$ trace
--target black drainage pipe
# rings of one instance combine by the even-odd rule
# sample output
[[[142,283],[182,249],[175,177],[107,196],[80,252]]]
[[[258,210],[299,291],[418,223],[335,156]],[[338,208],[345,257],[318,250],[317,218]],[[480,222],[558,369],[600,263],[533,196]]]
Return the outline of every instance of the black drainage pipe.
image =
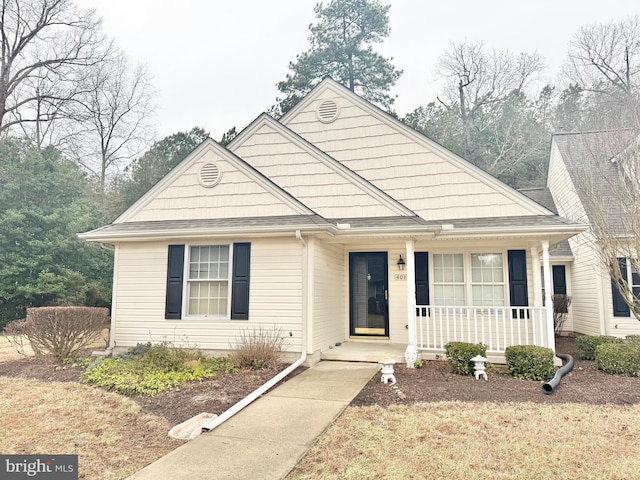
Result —
[[[553,378],[542,386],[544,393],[548,395],[552,393],[559,384],[562,377],[573,370],[574,365],[574,361],[572,356],[565,354],[556,354],[556,356],[566,361],[566,364],[557,370],[557,371]]]

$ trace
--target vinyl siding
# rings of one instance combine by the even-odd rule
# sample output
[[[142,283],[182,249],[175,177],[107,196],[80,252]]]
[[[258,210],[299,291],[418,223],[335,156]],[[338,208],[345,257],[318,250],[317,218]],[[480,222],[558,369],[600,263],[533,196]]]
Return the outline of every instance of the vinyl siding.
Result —
[[[609,277],[602,277],[607,274],[600,268],[599,261],[592,249],[586,243],[587,234],[581,234],[569,240],[574,256],[571,279],[572,297],[571,307],[573,319],[573,330],[577,333],[589,335],[606,335],[605,327],[602,320],[606,310],[612,315],[611,295],[610,287],[603,289],[603,281],[607,282]],[[608,306],[602,302],[609,302]],[[604,305],[605,310],[601,309]]]
[[[314,242],[314,279],[313,302],[314,306],[313,325],[313,351],[324,350],[338,342],[344,341],[347,336],[348,328],[348,315],[347,300],[344,294],[346,284],[344,256],[342,245],[330,245]]]
[[[154,196],[152,200],[137,211],[126,221],[144,221],[247,217],[289,215],[298,213],[284,203],[274,195],[222,157],[212,149],[206,149],[181,175]],[[220,182],[212,188],[205,188],[198,181],[200,167],[207,162],[215,162],[223,173]]]
[[[603,318],[605,311],[611,311],[612,316],[611,294],[604,289],[602,283],[604,273],[592,248],[592,242],[590,233],[586,232],[568,239],[574,256],[574,261],[568,281],[571,285],[572,299],[571,309],[573,320],[573,332],[591,335],[600,335],[605,333]],[[576,221],[588,223],[587,215],[580,201],[574,185],[565,166],[560,153],[556,145],[552,142],[549,170],[547,183],[555,202],[559,215]],[[609,306],[604,305],[608,296]]]
[[[402,272],[398,271],[397,262],[401,253],[406,262],[406,249],[405,245],[397,245],[389,249],[388,254],[389,290],[389,314],[390,318],[389,333],[389,338],[392,343],[408,344],[409,339],[407,326],[408,322],[407,309],[407,289],[406,270]]]
[[[300,351],[302,330],[302,252],[300,244],[296,240],[268,239],[251,242],[251,272],[249,320],[192,319],[164,320],[167,259],[167,242],[129,243],[118,244],[118,261],[116,265],[117,285],[114,295],[118,300],[114,310],[115,324],[113,335],[116,347],[128,347],[140,342],[157,342],[165,340],[183,345],[187,344],[207,350],[228,350],[241,332],[256,327],[281,328],[288,344],[287,351],[292,352]],[[215,241],[215,243],[231,243],[242,239],[231,239],[227,242]],[[199,246],[206,243],[198,239]]]
[[[480,179],[477,174],[473,174],[457,165],[438,152],[418,143],[406,133],[390,126],[334,92],[329,88],[293,116],[285,119],[286,126],[338,160],[424,218],[430,220],[497,216],[531,215],[532,210]],[[318,103],[331,98],[340,106],[340,115],[333,123],[323,124],[317,120],[315,112]]]
[[[264,125],[240,145],[233,148],[234,152],[281,187],[319,214],[327,218],[348,217],[370,217],[396,215],[396,213],[381,203],[343,174],[337,173],[336,168],[327,164],[290,141],[269,125]]]

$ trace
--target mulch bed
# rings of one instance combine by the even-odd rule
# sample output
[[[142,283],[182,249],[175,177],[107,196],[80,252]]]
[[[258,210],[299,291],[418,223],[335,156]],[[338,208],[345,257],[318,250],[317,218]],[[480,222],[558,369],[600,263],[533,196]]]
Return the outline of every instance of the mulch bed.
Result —
[[[409,369],[402,365],[398,365],[395,370],[397,382],[394,386],[381,383],[379,375],[375,375],[354,400],[351,404],[360,406],[375,405],[383,406],[409,404],[419,402],[461,401],[466,402],[517,402],[612,404],[627,405],[640,403],[640,378],[606,374],[596,369],[594,361],[580,360],[574,337],[558,337],[556,341],[556,352],[573,356],[575,362],[573,371],[563,377],[559,385],[551,395],[544,394],[542,387],[543,382],[516,379],[508,375],[505,367],[498,371],[489,372],[487,381],[482,379],[476,380],[474,376],[464,376],[453,374],[447,362],[439,361],[426,362],[422,369]]]
[[[524,402],[610,404],[628,405],[640,403],[640,378],[611,375],[598,371],[593,361],[579,360],[574,338],[568,337],[557,338],[557,352],[573,355],[575,362],[574,370],[563,378],[557,389],[550,396],[543,393],[542,382],[516,379],[498,371],[490,371],[488,381],[476,379],[472,376],[462,376],[451,373],[448,363],[443,361],[428,361],[421,369],[408,369],[402,365],[397,365],[395,371],[397,382],[394,386],[381,383],[377,373],[352,402],[355,406],[378,405],[384,406],[428,402],[451,401],[478,402]],[[152,398],[134,398],[144,412],[167,418],[173,424],[180,423],[202,412],[219,414],[276,375],[278,370],[246,370],[237,374],[222,374],[214,378],[186,385],[179,390],[163,392]],[[47,381],[78,382],[82,373],[81,368],[69,366],[58,367],[47,358],[25,358],[19,360],[0,363],[0,375],[31,378]],[[298,368],[292,375],[299,373],[305,369]]]

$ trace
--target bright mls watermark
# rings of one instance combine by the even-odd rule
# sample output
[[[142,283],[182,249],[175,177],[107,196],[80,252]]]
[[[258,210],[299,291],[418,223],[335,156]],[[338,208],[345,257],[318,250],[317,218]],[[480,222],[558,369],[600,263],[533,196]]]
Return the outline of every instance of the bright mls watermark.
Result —
[[[60,480],[78,480],[78,455],[0,455],[0,479],[7,480],[33,479]]]

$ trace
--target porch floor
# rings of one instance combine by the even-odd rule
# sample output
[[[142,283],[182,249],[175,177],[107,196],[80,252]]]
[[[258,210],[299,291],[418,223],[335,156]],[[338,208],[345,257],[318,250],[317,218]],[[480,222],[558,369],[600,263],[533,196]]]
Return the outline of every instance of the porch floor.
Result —
[[[384,343],[377,341],[345,341],[339,346],[335,346],[321,351],[321,360],[349,361],[362,362],[372,362],[377,363],[388,357],[398,363],[403,363],[406,344],[392,343]]]

